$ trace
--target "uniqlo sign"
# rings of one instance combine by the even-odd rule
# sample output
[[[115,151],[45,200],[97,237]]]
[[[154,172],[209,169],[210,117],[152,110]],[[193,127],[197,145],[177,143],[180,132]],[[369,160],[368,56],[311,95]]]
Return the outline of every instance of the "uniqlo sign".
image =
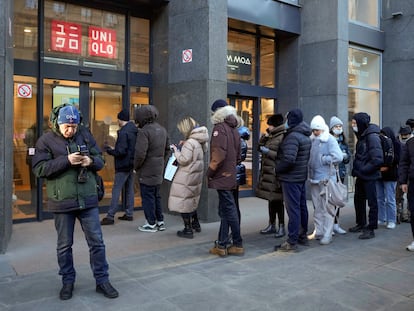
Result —
[[[109,29],[91,26],[89,28],[89,36],[88,51],[90,56],[97,56],[109,58],[116,58],[116,31]]]
[[[81,54],[81,39],[82,37],[81,30],[82,32],[81,25],[77,24],[64,22],[60,21],[52,20],[51,31],[51,50],[55,51],[66,52],[72,53]]]

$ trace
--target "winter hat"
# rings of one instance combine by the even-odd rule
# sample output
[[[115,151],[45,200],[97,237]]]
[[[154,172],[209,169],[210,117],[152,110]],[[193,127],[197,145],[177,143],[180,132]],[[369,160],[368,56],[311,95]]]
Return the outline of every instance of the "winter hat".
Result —
[[[275,127],[279,126],[283,124],[284,119],[282,114],[275,114],[273,115],[272,115],[268,118],[267,123],[269,125],[271,125]]]
[[[297,125],[303,121],[303,114],[301,110],[297,108],[288,112],[287,119],[288,125],[289,127],[293,127]]]
[[[414,119],[411,118],[406,121],[406,125],[411,126],[409,127],[414,128]]]
[[[331,116],[330,123],[330,127],[328,128],[332,129],[334,126],[339,125],[343,126],[343,123],[338,117],[334,116],[332,118]]]
[[[402,135],[407,135],[411,134],[412,131],[410,126],[401,126],[399,130],[399,134]]]
[[[80,122],[80,115],[78,110],[75,106],[71,105],[67,105],[59,109],[59,112],[57,122],[58,125],[65,124],[79,124]]]
[[[214,113],[217,109],[227,106],[227,102],[226,101],[222,99],[219,99],[215,101],[214,102],[211,107],[211,109]]]
[[[326,126],[325,121],[323,117],[319,115],[316,115],[312,120],[310,124],[310,126],[312,130],[325,130]]]
[[[244,126],[242,126],[238,128],[238,131],[241,138],[245,140],[249,140],[250,136],[250,132],[248,128]]]
[[[128,109],[124,109],[118,113],[117,118],[120,120],[125,121],[129,121],[130,119],[130,114]]]

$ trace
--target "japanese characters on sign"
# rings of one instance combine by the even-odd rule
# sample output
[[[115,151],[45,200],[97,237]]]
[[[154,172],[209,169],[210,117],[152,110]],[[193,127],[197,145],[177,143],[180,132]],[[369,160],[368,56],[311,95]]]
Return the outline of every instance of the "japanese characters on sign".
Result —
[[[82,54],[82,25],[78,24],[52,20],[51,29],[51,50],[61,52],[67,53]],[[92,26],[89,26],[88,31],[88,52],[89,56],[97,56],[107,58],[116,58],[116,30]]]

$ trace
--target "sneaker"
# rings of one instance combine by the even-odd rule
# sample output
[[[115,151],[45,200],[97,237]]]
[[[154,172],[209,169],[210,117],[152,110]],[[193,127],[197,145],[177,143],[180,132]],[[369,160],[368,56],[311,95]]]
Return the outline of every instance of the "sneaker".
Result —
[[[105,218],[102,219],[100,224],[103,225],[112,225],[114,224],[114,220],[110,218],[105,217]]]
[[[243,256],[244,254],[244,248],[241,246],[237,246],[233,245],[229,247],[228,246],[227,251],[228,255]]]
[[[150,232],[154,233],[158,231],[158,229],[157,224],[151,225],[147,222],[142,226],[139,226],[138,229],[139,231],[146,232]]]
[[[409,251],[414,251],[414,241],[412,242],[410,243],[412,244],[410,244],[405,248]]]
[[[364,229],[362,234],[357,238],[362,239],[370,239],[375,237],[375,235],[374,230],[370,229]]]
[[[293,244],[290,244],[290,243],[286,241],[280,245],[276,245],[274,249],[275,251],[286,252],[295,252],[297,249],[298,248],[297,245]]]
[[[298,240],[298,244],[305,246],[309,246],[310,244],[309,245],[309,240],[307,236],[306,235],[302,237],[299,237]]]
[[[221,257],[225,257],[229,254],[228,253],[226,248],[222,248],[216,245],[208,251],[210,252],[208,253],[215,255],[217,255]]]
[[[160,221],[156,223],[158,224],[157,225],[158,231],[165,231],[166,229],[164,221]]]
[[[387,222],[386,221],[378,220],[377,224],[378,222],[378,226],[386,226],[387,224]]]
[[[356,226],[349,228],[348,231],[354,233],[358,232],[362,232],[363,230],[363,226],[357,225]]]
[[[311,234],[306,237],[310,240],[320,240],[323,236],[324,235],[318,234],[317,235],[315,229],[312,234]]]
[[[386,228],[389,229],[395,229],[396,225],[394,222],[390,222],[388,223]]]
[[[338,225],[340,224],[334,224],[333,228],[333,232],[341,235],[348,233]]]
[[[127,216],[125,213],[124,215],[117,218],[120,220],[129,221],[133,221],[133,216]]]
[[[320,240],[319,244],[320,242],[320,245],[326,245],[330,244],[332,240],[331,236],[327,236],[329,237],[324,237]]]

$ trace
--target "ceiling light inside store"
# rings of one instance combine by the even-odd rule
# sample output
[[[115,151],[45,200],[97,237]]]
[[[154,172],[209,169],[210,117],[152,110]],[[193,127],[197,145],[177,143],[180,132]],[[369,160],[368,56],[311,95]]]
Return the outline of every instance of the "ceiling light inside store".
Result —
[[[25,28],[24,31],[26,33],[31,33],[32,32],[31,29],[27,28]]]

